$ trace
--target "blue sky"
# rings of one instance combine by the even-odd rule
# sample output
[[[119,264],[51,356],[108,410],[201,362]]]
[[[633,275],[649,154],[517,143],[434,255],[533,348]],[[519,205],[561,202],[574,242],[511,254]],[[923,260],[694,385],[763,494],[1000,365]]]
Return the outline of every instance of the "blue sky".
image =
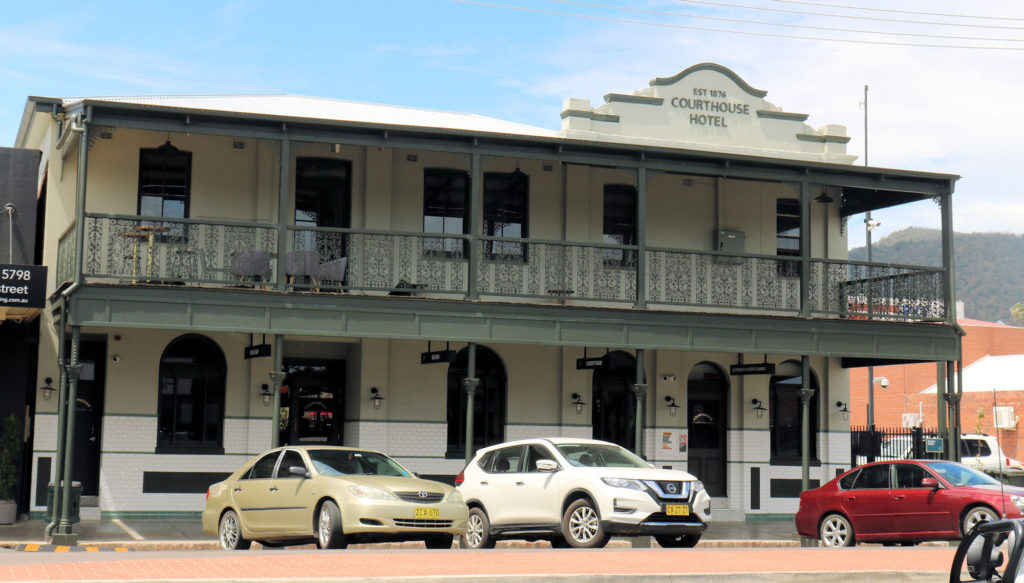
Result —
[[[809,114],[809,125],[844,124],[851,139],[848,152],[864,155],[864,85],[869,85],[869,160],[872,166],[962,174],[954,199],[954,227],[960,231],[1024,232],[1024,190],[1018,177],[1024,131],[1024,3],[1000,1],[907,0],[897,4],[871,0],[784,1],[780,0],[609,0],[592,3],[546,0],[496,0],[492,4],[443,0],[233,1],[39,3],[0,0],[0,146],[12,146],[28,95],[52,97],[161,94],[287,93],[469,112],[557,130],[564,98],[581,96],[599,104],[606,93],[628,93],[703,61],[728,66],[784,110]],[[936,205],[926,202],[899,210],[876,213],[884,225],[874,232],[874,240],[908,225],[938,226]],[[854,217],[850,229],[850,245],[862,245],[864,236]],[[1003,47],[999,49],[935,48],[908,44]]]

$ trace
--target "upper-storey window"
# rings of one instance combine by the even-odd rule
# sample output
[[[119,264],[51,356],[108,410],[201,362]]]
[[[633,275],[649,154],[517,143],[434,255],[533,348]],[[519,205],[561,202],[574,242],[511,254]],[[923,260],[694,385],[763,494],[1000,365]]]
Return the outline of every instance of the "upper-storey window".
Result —
[[[180,151],[169,142],[159,147],[140,150],[138,201],[138,215],[174,218],[185,218],[189,216],[189,201],[191,170],[191,152]]]
[[[528,237],[528,218],[529,176],[517,169],[510,173],[490,172],[484,174],[483,197],[483,209],[484,235],[488,236],[519,239]],[[487,255],[489,259],[508,261],[526,261],[526,244],[509,241],[489,241],[487,245]]]
[[[799,257],[801,253],[801,207],[798,199],[782,198],[777,200],[776,233],[777,256]],[[800,276],[800,264],[798,260],[787,260],[779,259],[778,264],[778,274],[784,276]]]
[[[423,232],[428,233],[436,233],[452,235],[468,233],[468,223],[469,173],[462,170],[439,168],[424,168],[423,218]],[[439,237],[423,239],[424,254],[435,256],[462,257],[466,255],[465,241],[456,238]]]
[[[632,246],[637,244],[637,189],[631,185],[623,184],[606,184],[604,188],[603,243],[624,246]],[[637,258],[636,250],[612,249],[606,248],[602,250],[605,265],[635,266]]]
[[[295,225],[300,226],[312,226],[346,228],[350,227],[351,162],[330,158],[302,158],[296,159],[296,168]]]

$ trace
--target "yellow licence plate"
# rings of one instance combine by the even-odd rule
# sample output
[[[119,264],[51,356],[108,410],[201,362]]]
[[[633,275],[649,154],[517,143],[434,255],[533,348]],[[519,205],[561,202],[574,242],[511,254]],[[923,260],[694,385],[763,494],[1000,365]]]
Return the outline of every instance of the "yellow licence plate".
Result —
[[[440,513],[439,508],[417,507],[414,510],[414,518],[424,518],[435,519],[440,518]]]
[[[690,513],[689,506],[686,504],[667,504],[666,507],[666,514],[670,516],[688,516]]]

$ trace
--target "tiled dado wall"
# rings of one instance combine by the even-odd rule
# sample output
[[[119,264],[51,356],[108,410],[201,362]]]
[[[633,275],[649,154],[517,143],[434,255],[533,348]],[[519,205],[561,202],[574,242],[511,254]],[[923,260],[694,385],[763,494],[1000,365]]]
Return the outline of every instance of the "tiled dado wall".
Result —
[[[155,454],[157,434],[157,421],[156,417],[108,415],[103,420],[98,502],[100,511],[105,514],[118,513],[200,512],[204,506],[206,486],[233,472],[249,458],[269,448],[271,441],[271,419],[226,419],[224,425],[224,455]],[[56,447],[56,414],[42,414],[36,416],[35,449],[33,456],[33,484],[32,511],[44,511],[46,502],[46,484],[54,479],[53,463]]]

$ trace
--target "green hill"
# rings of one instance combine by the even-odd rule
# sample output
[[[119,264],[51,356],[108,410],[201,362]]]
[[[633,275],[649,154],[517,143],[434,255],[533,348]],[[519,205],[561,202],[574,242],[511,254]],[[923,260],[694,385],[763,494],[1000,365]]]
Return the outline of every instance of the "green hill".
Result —
[[[1018,302],[1024,302],[1024,235],[997,233],[954,233],[956,296],[965,303],[965,317],[993,322],[1000,321],[1011,324],[1010,307]],[[936,229],[909,227],[872,243],[872,261],[914,265],[941,266],[941,232]],[[850,259],[866,261],[866,247],[850,249]]]

